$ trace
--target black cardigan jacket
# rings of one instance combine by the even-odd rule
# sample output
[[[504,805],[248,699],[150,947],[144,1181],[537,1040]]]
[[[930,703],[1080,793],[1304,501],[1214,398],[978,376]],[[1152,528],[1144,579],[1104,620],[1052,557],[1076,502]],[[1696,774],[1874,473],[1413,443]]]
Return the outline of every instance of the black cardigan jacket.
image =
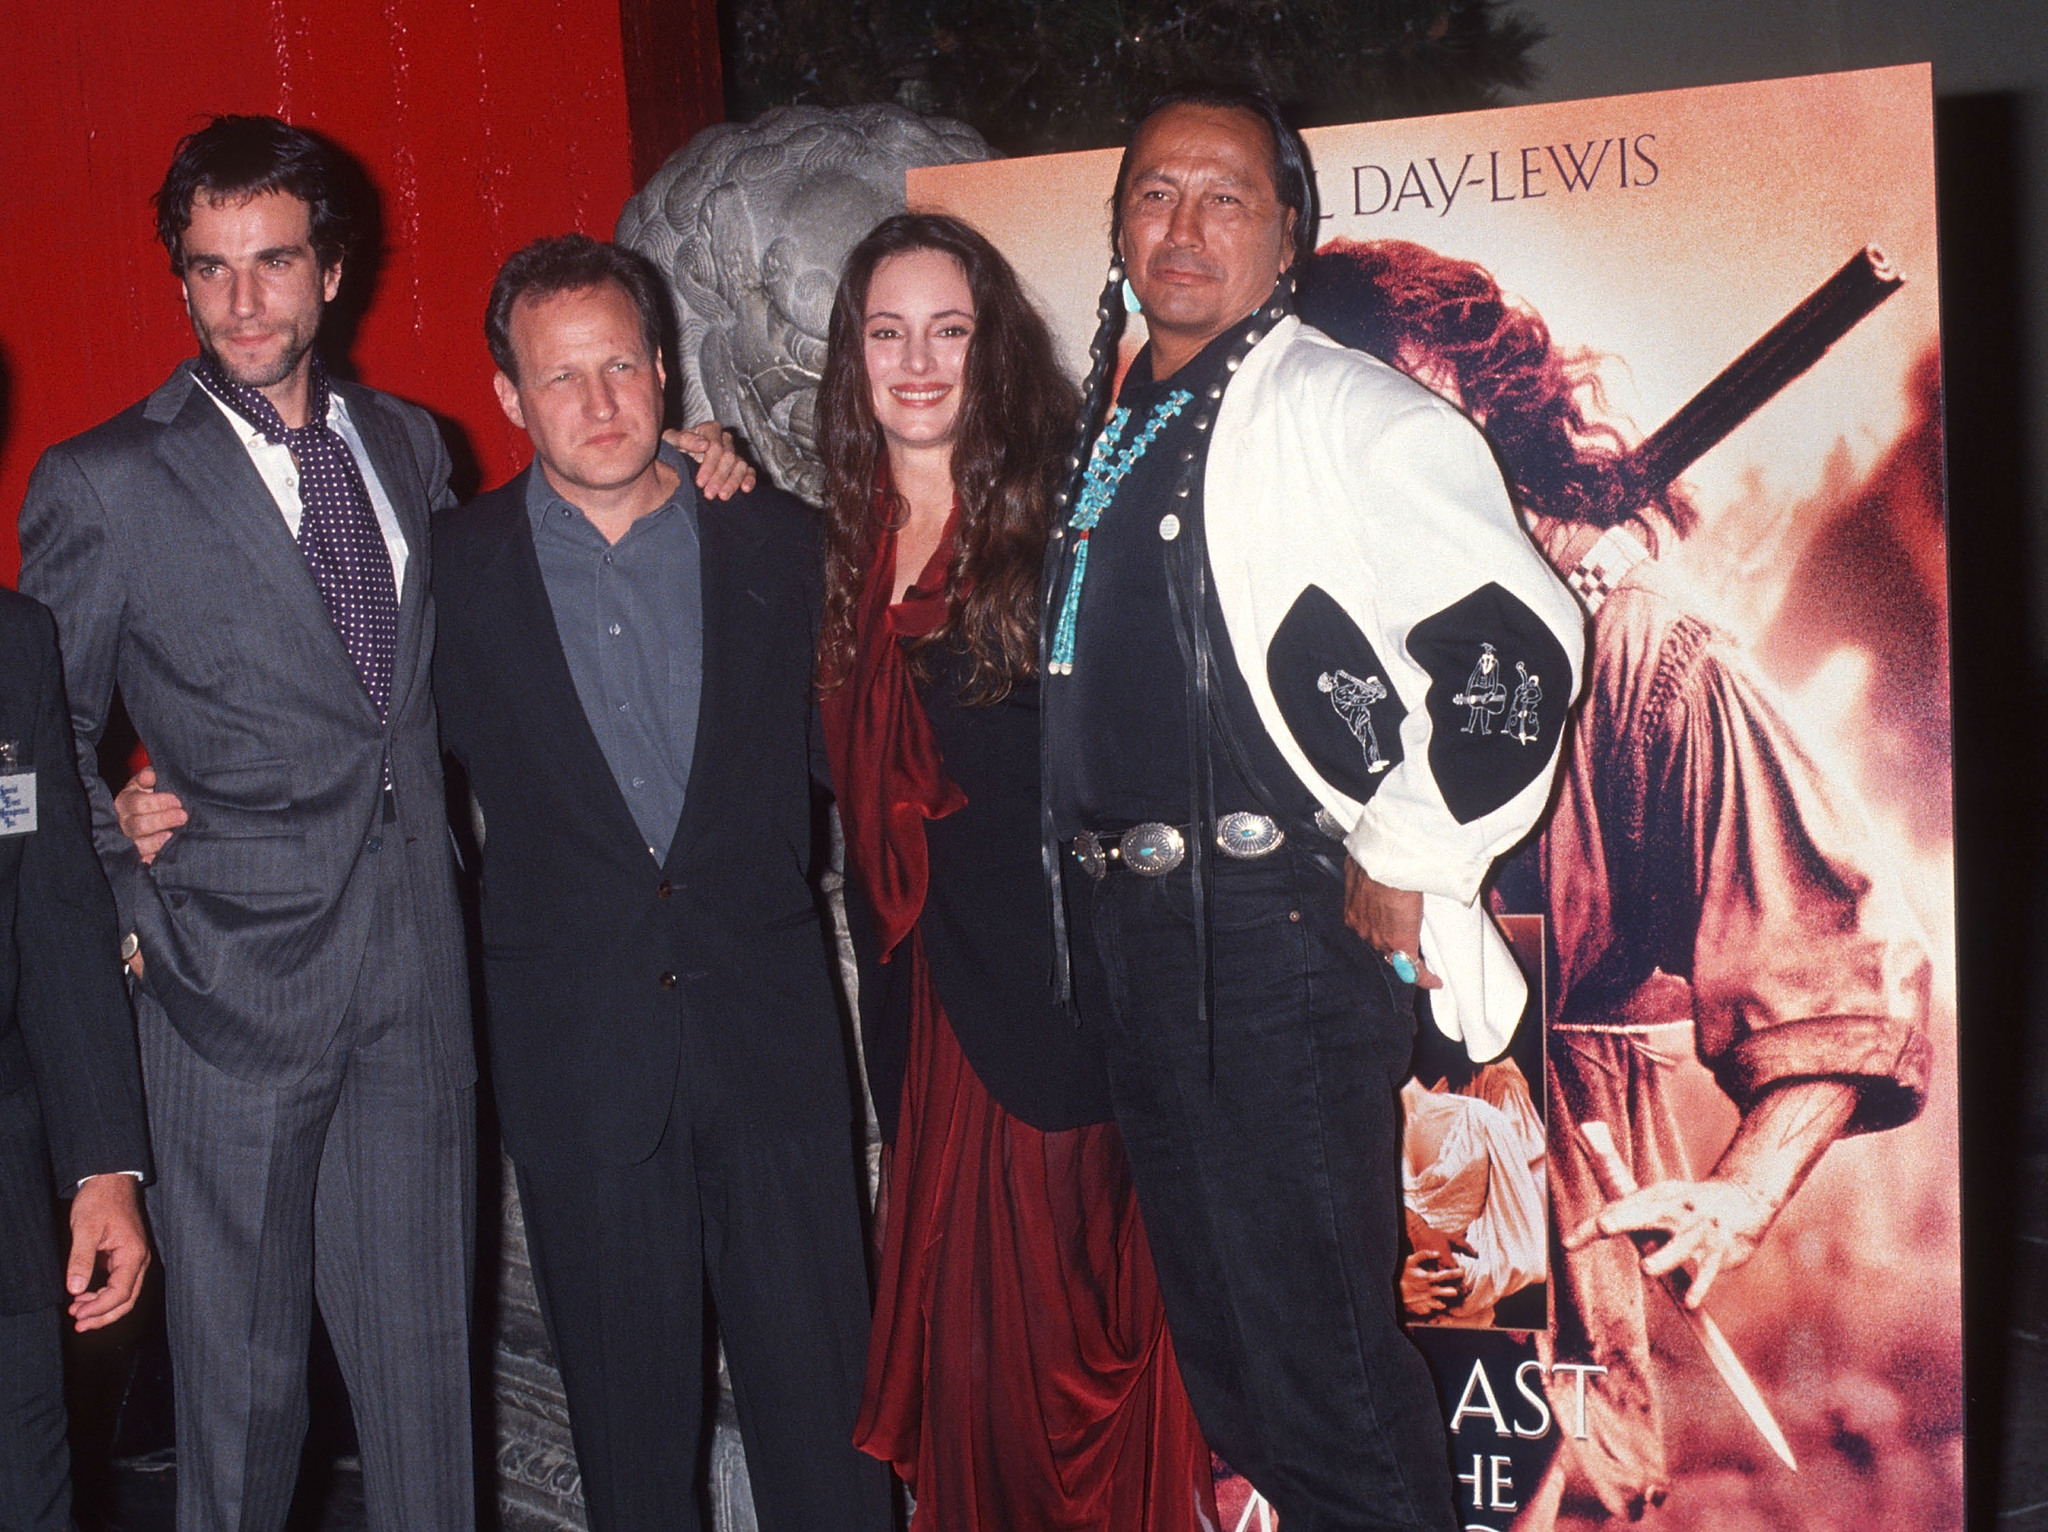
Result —
[[[968,797],[967,807],[926,825],[930,885],[919,924],[937,992],[960,1045],[982,1083],[1008,1112],[1042,1131],[1062,1130],[1108,1120],[1112,1115],[1106,1074],[1096,1038],[1053,1000],[1047,892],[1039,851],[1039,698],[1036,680],[1023,681],[995,706],[965,706],[957,699],[970,670],[963,655],[932,646],[932,678],[917,687],[950,777]],[[848,875],[849,922],[860,963],[861,1016],[869,1081],[885,1137],[893,1140],[903,1075],[908,1008],[907,963],[878,964],[871,920],[856,877]]]

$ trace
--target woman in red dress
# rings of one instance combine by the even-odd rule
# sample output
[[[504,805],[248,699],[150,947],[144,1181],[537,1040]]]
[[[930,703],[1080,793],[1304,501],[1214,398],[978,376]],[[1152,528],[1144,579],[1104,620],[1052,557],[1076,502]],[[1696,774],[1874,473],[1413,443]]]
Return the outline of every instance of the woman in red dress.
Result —
[[[880,1282],[857,1445],[893,1466],[916,1497],[915,1532],[1183,1532],[1216,1525],[1209,1458],[1181,1385],[1102,1067],[1091,1040],[1049,996],[1050,936],[1039,850],[1037,656],[1040,568],[1077,407],[1046,330],[1008,266],[983,237],[954,219],[908,214],[886,220],[851,252],[835,301],[817,419],[828,476],[827,563],[819,689],[849,858],[849,912],[862,958],[861,1009],[870,1080],[889,1149],[877,1213]]]

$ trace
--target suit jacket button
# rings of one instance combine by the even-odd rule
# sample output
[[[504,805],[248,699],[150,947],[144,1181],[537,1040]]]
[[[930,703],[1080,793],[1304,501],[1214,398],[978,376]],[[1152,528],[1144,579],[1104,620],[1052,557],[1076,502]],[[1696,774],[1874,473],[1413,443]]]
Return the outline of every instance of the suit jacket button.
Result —
[[[373,835],[366,840],[366,849],[372,853],[380,852],[382,845],[382,837]]]
[[[658,899],[666,899],[670,897],[673,891],[672,881],[664,879],[658,886],[655,892]]]
[[[678,982],[677,977],[673,972],[664,971],[660,974],[658,982],[663,990],[672,990],[676,987]]]

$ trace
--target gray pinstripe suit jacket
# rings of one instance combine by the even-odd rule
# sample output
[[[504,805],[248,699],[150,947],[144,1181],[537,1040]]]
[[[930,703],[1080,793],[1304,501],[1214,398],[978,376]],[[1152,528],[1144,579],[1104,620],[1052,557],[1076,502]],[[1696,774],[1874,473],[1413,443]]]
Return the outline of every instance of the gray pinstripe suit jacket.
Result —
[[[221,412],[196,384],[188,361],[142,403],[43,454],[20,512],[22,588],[54,609],[97,847],[112,882],[123,927],[139,934],[150,989],[184,1038],[217,1068],[250,1082],[285,1083],[309,1071],[333,1038],[367,955],[372,881],[355,873],[367,854],[406,857],[439,1044],[457,1082],[474,1079],[466,970],[429,673],[433,642],[429,515],[452,503],[447,453],[425,411],[363,387],[337,382],[409,543],[388,721],[380,722],[275,502]],[[181,797],[191,821],[146,869],[121,833],[94,759],[116,685],[164,788]],[[389,749],[398,823],[381,823],[381,760]]]

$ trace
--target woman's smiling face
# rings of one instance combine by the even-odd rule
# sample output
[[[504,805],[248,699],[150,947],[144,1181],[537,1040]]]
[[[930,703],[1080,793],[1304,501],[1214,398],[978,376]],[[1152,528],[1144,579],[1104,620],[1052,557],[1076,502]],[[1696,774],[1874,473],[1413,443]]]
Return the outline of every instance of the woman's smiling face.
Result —
[[[950,447],[957,433],[963,405],[966,359],[975,324],[974,303],[967,277],[958,260],[943,251],[924,249],[890,255],[877,264],[870,281],[863,324],[864,354],[873,410],[891,450]]]

